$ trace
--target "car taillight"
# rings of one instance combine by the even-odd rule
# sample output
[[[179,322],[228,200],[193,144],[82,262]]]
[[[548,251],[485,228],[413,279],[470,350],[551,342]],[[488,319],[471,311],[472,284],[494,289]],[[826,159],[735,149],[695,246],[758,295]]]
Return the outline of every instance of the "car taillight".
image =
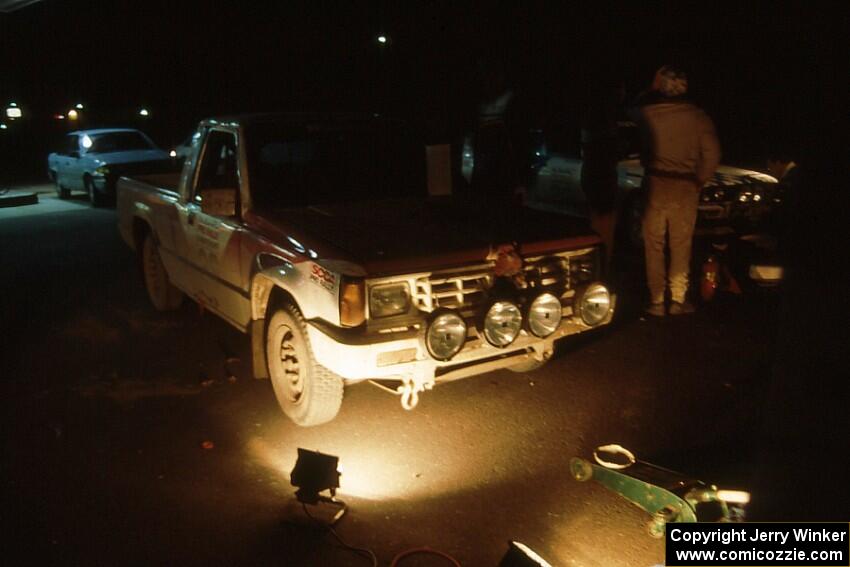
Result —
[[[343,278],[340,290],[340,324],[344,326],[353,327],[360,325],[365,321],[365,287],[363,279],[355,279]]]

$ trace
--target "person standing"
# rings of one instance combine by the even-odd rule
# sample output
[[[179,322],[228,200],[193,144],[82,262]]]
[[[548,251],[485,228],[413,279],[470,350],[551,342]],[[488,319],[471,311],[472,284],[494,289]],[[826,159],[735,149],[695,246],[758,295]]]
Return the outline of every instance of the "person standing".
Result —
[[[676,315],[694,312],[694,306],[686,299],[693,237],[700,190],[719,165],[721,151],[713,122],[705,112],[687,98],[688,82],[686,74],[680,69],[670,66],[663,66],[656,72],[651,90],[641,95],[637,101],[636,118],[641,130],[642,140],[641,161],[644,168],[644,186],[648,193],[642,228],[645,248],[646,270],[650,299],[646,312],[654,316],[663,316],[667,313],[664,302],[666,289],[668,285],[672,302],[668,314]],[[669,238],[669,270],[665,270],[665,238]]]

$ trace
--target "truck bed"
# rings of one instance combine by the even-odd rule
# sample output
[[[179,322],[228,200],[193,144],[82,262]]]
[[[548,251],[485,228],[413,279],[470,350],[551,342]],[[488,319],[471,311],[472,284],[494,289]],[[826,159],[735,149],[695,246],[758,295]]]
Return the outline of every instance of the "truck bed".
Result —
[[[151,186],[150,188],[175,194],[178,194],[179,181],[181,172],[170,172],[168,173],[163,173],[140,175],[124,178],[139,183]]]
[[[140,175],[131,177],[121,177],[117,183],[117,208],[119,232],[130,247],[134,249],[141,243],[135,242],[134,228],[137,216],[153,228],[155,221],[153,210],[172,209],[179,199],[179,172]],[[161,218],[168,218],[166,214]]]

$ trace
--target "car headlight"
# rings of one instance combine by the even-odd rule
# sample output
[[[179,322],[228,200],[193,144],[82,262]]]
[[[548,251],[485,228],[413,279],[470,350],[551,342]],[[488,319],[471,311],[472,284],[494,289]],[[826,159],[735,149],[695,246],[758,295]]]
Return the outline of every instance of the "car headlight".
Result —
[[[611,300],[610,293],[606,287],[598,282],[590,285],[581,293],[577,296],[577,300],[575,306],[575,310],[585,324],[592,326],[598,325],[606,318],[610,311],[611,307]]]
[[[425,335],[425,341],[427,349],[433,358],[442,361],[446,361],[450,359],[461,350],[465,342],[467,334],[467,325],[461,316],[454,311],[446,310],[438,310],[433,313]]]
[[[109,170],[108,166],[102,166],[98,167],[94,170],[94,174],[97,175],[101,176],[105,176],[109,174]]]
[[[403,314],[409,310],[410,302],[410,295],[407,282],[399,284],[394,284],[377,286],[370,288],[370,312],[371,316],[377,318]]]
[[[508,301],[496,301],[490,305],[485,315],[483,327],[485,337],[488,342],[494,346],[502,348],[511,344],[520,333],[522,322],[522,315],[520,310],[515,304]]]
[[[562,315],[562,307],[559,298],[552,293],[544,292],[536,297],[531,303],[528,309],[527,319],[530,332],[536,336],[542,338],[549,336],[557,330],[560,324]]]

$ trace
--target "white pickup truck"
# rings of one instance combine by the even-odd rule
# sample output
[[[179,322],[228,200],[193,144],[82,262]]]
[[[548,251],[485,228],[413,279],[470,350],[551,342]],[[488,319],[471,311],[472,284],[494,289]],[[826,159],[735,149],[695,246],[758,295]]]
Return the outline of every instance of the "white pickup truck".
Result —
[[[347,385],[368,380],[391,385],[407,410],[415,406],[421,393],[437,384],[505,367],[522,373],[542,365],[552,356],[554,340],[610,323],[616,300],[600,280],[599,240],[584,223],[533,210],[494,210],[448,197],[428,197],[425,147],[388,120],[352,116],[254,115],[205,120],[200,124],[181,174],[120,179],[118,186],[119,229],[125,241],[138,252],[149,297],[157,310],[175,309],[186,295],[251,337],[254,375],[270,378],[280,407],[296,424],[307,426],[326,422],[336,417]]]

